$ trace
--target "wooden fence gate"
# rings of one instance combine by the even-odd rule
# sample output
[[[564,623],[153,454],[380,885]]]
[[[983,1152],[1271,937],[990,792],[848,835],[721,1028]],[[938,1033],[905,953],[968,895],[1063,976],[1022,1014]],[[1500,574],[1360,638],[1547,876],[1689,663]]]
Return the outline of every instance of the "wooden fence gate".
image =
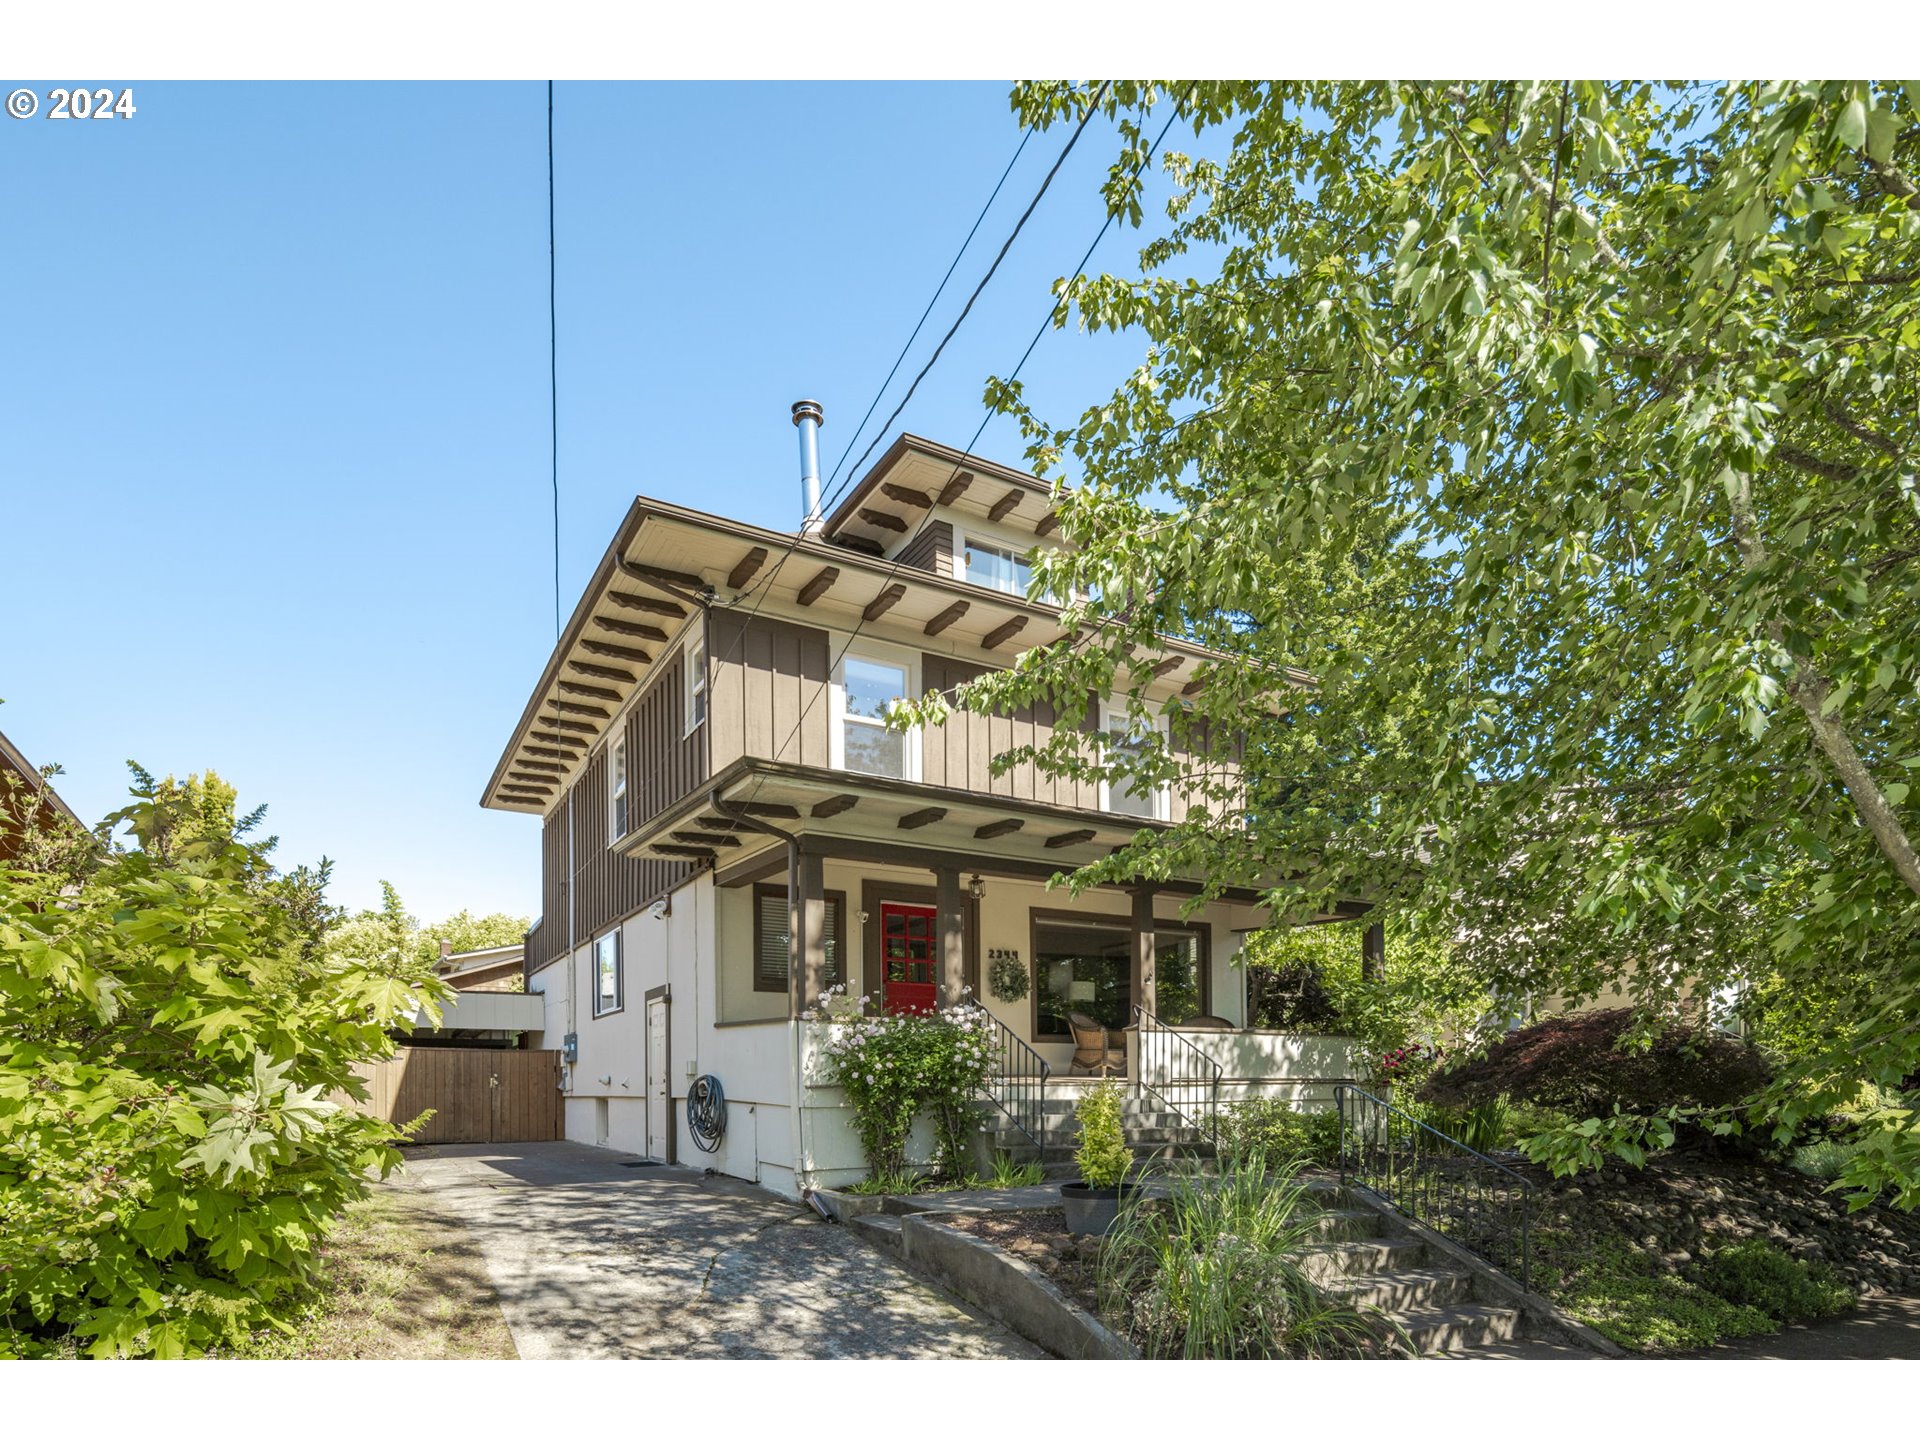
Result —
[[[559,1052],[421,1047],[402,1049],[391,1059],[354,1067],[368,1085],[370,1100],[354,1107],[397,1124],[406,1124],[430,1109],[433,1113],[411,1143],[495,1143],[565,1139]]]

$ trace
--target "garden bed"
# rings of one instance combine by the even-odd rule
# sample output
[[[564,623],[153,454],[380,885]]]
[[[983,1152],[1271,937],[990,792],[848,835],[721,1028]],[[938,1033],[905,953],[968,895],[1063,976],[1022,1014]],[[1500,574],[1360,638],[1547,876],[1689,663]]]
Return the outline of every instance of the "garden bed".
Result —
[[[1554,1179],[1534,1166],[1519,1167],[1538,1183],[1534,1229],[1535,1281],[1541,1292],[1624,1347],[1653,1354],[1701,1349],[1724,1339],[1773,1332],[1780,1322],[1713,1294],[1706,1275],[1707,1258],[1742,1242],[1763,1241],[1807,1265],[1812,1273],[1862,1296],[1920,1293],[1920,1217],[1875,1207],[1849,1214],[1843,1199],[1824,1193],[1824,1184],[1778,1165],[1681,1153],[1657,1157],[1642,1171],[1613,1167],[1577,1177]]]
[[[1095,1238],[1073,1236],[1066,1231],[1063,1210],[1054,1208],[945,1216],[944,1223],[987,1242],[1035,1267],[1070,1299],[1093,1315],[1098,1315],[1097,1271],[1100,1242]]]

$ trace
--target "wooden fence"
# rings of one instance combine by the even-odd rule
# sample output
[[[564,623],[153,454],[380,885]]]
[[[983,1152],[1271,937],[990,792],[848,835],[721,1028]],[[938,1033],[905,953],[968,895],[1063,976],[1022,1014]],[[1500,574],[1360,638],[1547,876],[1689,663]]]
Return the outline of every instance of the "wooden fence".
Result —
[[[354,1067],[367,1083],[371,1099],[355,1108],[403,1125],[429,1110],[434,1112],[411,1143],[496,1143],[565,1139],[559,1052],[421,1047],[403,1049],[387,1060]]]

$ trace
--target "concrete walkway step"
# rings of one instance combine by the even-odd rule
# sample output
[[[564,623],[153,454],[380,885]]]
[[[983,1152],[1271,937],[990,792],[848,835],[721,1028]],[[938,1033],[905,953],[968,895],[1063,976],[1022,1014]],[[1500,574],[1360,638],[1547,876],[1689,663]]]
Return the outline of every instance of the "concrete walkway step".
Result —
[[[1382,1220],[1376,1212],[1362,1209],[1327,1209],[1314,1216],[1312,1227],[1316,1233],[1329,1239],[1346,1239],[1353,1240],[1371,1238],[1380,1235]]]
[[[1523,1317],[1517,1309],[1481,1304],[1462,1304],[1448,1307],[1408,1309],[1397,1312],[1393,1317],[1404,1329],[1408,1342],[1418,1355],[1471,1350],[1477,1347],[1514,1341],[1520,1335]]]
[[[1439,1268],[1410,1268],[1332,1278],[1320,1282],[1320,1288],[1331,1297],[1347,1305],[1396,1311],[1440,1309],[1470,1303],[1473,1297],[1473,1277],[1464,1271]]]
[[[1343,1276],[1372,1275],[1416,1266],[1426,1258],[1426,1245],[1421,1240],[1374,1238],[1332,1241],[1305,1247],[1302,1253],[1303,1267],[1315,1283]]]

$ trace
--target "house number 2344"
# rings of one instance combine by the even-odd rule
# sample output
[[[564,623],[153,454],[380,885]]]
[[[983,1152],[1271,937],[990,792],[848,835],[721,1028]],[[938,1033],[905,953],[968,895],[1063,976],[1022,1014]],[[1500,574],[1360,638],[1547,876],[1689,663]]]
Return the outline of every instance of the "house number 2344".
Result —
[[[990,948],[988,952],[989,961],[1005,960],[1018,961],[1021,953],[1015,948]]]

